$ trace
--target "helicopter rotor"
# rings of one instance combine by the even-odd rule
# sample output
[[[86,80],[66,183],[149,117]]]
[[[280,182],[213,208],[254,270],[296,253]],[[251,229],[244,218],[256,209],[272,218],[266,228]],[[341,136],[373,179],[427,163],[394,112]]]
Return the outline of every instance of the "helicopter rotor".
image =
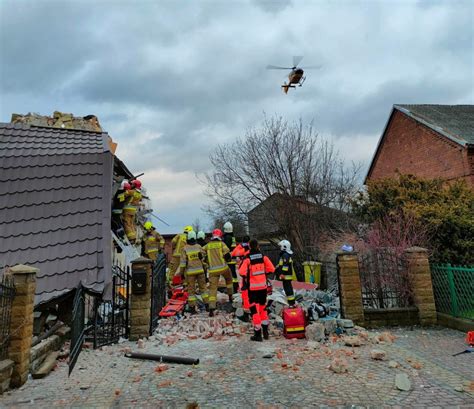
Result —
[[[294,68],[296,68],[303,58],[303,56],[293,56],[293,64]]]
[[[272,65],[268,65],[267,64],[266,69],[277,69],[290,70],[294,68],[295,67],[283,67]]]

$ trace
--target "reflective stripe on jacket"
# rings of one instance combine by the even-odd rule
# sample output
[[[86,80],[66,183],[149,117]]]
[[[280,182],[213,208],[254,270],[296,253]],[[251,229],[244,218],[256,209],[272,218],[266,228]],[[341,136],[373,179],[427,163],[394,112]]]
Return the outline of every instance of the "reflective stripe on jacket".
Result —
[[[155,252],[157,252],[164,247],[164,240],[160,234],[155,230],[151,230],[146,232],[143,238],[145,254],[149,254]]]
[[[202,260],[204,257],[204,252],[202,248],[199,244],[186,244],[183,249],[181,255],[180,264],[181,270],[185,271],[186,275],[195,275],[200,274],[205,272],[203,267]]]
[[[181,233],[176,235],[175,236],[172,240],[173,257],[181,257],[182,250],[183,248],[186,244],[187,240],[187,236],[185,233]]]
[[[280,258],[278,264],[278,273],[282,275],[284,275],[284,280],[292,280],[293,278],[293,274],[294,270],[292,256],[288,253],[284,251],[280,253]]]
[[[249,290],[252,291],[263,290],[267,288],[267,279],[266,274],[274,273],[275,268],[269,258],[258,252],[256,253],[251,252],[243,261],[239,269],[239,274],[244,277],[244,279],[248,280],[249,286]]]
[[[219,240],[212,240],[211,242],[207,243],[204,247],[206,254],[209,274],[215,274],[220,273],[226,270],[227,264],[224,258],[226,254],[230,253],[230,251],[226,244]]]

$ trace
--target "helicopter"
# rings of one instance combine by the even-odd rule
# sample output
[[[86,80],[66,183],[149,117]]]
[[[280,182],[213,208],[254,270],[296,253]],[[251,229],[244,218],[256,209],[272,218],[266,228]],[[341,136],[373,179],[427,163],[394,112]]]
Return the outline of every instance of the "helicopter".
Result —
[[[289,88],[296,88],[297,85],[301,87],[307,78],[304,75],[304,70],[297,65],[303,60],[303,56],[293,56],[293,67],[283,67],[272,65],[267,65],[266,69],[276,69],[291,70],[288,76],[288,83],[284,82],[281,86],[285,94],[289,93],[288,92]],[[317,69],[321,68],[321,66],[308,66],[304,69]]]

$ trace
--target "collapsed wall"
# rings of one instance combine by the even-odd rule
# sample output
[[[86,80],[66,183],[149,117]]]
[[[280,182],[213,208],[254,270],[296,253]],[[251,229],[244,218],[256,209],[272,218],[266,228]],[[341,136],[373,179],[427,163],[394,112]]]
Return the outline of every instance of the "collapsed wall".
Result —
[[[95,115],[89,115],[82,117],[76,117],[70,113],[64,113],[57,111],[55,111],[52,116],[42,115],[34,113],[29,113],[24,115],[20,114],[12,114],[11,123],[27,124],[29,125],[49,127],[70,129],[74,129],[97,132],[103,132],[98,119]]]

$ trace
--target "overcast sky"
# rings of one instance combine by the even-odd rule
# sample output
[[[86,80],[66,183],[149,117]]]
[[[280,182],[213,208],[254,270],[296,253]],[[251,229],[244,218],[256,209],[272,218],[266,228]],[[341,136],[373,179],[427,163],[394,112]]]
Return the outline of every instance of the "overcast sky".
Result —
[[[156,212],[172,226],[156,225],[161,232],[175,232],[198,217],[204,222],[206,218],[201,209],[208,201],[194,175],[209,170],[208,156],[213,147],[244,134],[246,128],[259,124],[264,113],[281,115],[289,119],[314,120],[319,132],[334,142],[346,160],[362,161],[367,167],[393,103],[473,104],[474,98],[473,1],[265,1],[261,0],[235,1],[151,1],[95,1],[0,0],[1,25],[0,121],[9,122],[12,112],[50,114],[55,110],[81,115],[96,114],[103,127],[119,145],[117,154],[135,173],[146,172],[142,179],[150,194]],[[322,64],[321,71],[308,71],[305,85],[284,95],[280,88],[286,72],[265,70],[267,64],[291,66],[292,55],[305,55],[300,66]]]

